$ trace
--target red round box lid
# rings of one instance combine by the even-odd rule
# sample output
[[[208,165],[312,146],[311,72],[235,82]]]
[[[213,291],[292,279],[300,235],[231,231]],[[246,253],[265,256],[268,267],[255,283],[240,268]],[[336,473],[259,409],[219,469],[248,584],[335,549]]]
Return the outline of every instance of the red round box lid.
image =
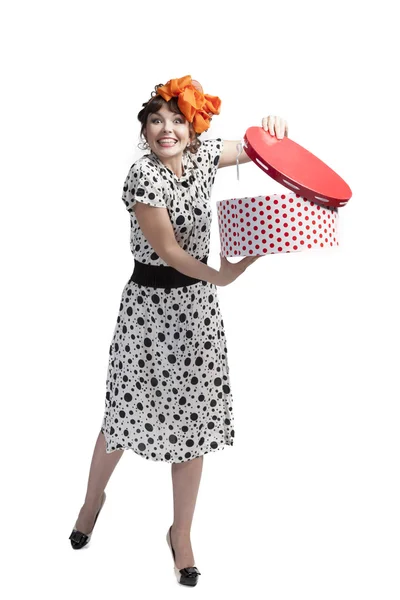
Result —
[[[262,128],[254,126],[247,129],[244,138],[244,149],[251,160],[273,179],[287,188],[312,201],[325,206],[336,207],[343,207],[352,196],[351,189],[343,179],[326,164],[310,152],[289,138],[278,139]]]

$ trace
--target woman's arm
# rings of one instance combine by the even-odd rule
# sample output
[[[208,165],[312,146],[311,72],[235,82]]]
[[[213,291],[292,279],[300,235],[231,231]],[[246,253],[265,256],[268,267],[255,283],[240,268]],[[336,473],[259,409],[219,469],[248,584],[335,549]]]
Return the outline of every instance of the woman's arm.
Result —
[[[278,139],[282,139],[283,137],[288,135],[288,124],[286,120],[278,116],[269,115],[269,116],[262,119],[262,127],[272,135],[276,135]],[[220,158],[218,168],[236,165],[236,159],[238,152],[237,146],[242,140],[232,141],[224,141],[224,146]],[[239,158],[239,165],[251,161],[243,148]]]
[[[224,140],[223,149],[219,161],[218,168],[236,165],[236,159],[238,152],[237,146],[242,140],[232,141]],[[239,158],[239,165],[251,161],[243,148]]]

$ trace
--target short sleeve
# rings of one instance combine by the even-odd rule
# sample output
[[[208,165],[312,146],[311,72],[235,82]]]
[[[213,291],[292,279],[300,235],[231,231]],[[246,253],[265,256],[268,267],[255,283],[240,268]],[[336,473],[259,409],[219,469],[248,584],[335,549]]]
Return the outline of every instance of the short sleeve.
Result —
[[[154,165],[151,165],[143,160],[139,159],[131,167],[124,183],[122,198],[128,211],[131,212],[137,201],[157,207],[161,207],[166,208],[165,196],[157,169]]]
[[[223,150],[223,141],[220,137],[215,139],[210,139],[204,140],[198,150],[198,158],[200,159],[197,163],[207,181],[212,185],[214,182],[218,167],[221,154]]]

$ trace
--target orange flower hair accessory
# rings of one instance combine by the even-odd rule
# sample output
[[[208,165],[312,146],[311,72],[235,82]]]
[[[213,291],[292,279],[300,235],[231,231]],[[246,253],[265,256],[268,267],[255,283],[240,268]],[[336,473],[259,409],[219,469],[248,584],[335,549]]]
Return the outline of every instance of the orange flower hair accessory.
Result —
[[[157,88],[157,94],[161,95],[167,102],[173,97],[178,97],[178,106],[180,110],[185,116],[188,121],[193,124],[193,128],[196,133],[202,133],[210,127],[212,114],[220,114],[221,101],[219,97],[203,94],[202,86],[189,75],[180,78],[172,79],[164,85]]]

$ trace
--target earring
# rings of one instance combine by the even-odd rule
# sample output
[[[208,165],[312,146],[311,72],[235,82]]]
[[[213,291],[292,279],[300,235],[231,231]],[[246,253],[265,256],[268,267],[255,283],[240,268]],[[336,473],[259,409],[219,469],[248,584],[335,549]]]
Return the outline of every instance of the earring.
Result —
[[[144,142],[139,142],[139,145],[138,143],[137,147],[142,150],[146,150],[150,148],[149,144],[148,143],[146,139]]]

